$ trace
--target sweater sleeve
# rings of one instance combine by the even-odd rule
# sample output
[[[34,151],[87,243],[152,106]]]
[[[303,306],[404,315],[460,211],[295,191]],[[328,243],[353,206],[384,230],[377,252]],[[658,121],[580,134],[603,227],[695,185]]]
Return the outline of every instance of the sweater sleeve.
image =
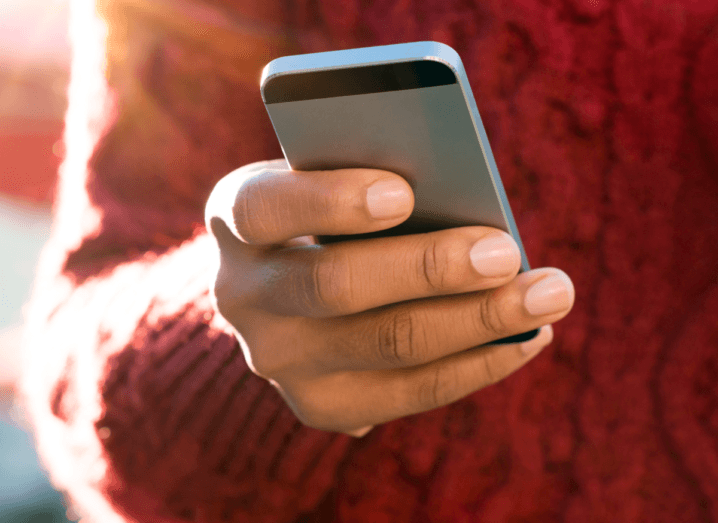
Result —
[[[35,430],[39,453],[57,487],[65,492],[83,521],[121,522],[228,521],[289,521],[316,506],[330,486],[350,439],[303,427],[270,385],[249,371],[231,327],[214,313],[208,288],[213,268],[211,239],[201,225],[204,201],[216,179],[242,163],[279,156],[255,87],[241,81],[242,73],[221,67],[221,58],[183,43],[180,29],[149,14],[105,7],[104,20],[77,1],[73,6],[75,54],[66,131],[67,156],[62,168],[53,235],[42,256],[31,302],[26,312],[25,358],[22,394]],[[207,11],[217,26],[230,23]],[[279,54],[283,44],[277,44],[267,52]]]
[[[39,449],[56,484],[66,491],[88,521],[285,521],[313,507],[332,483],[333,475],[348,443],[347,437],[306,428],[294,416],[273,388],[248,370],[237,341],[224,321],[212,311],[207,285],[212,263],[207,258],[212,240],[203,233],[167,253],[120,264],[101,277],[93,277],[73,289],[50,311],[48,302],[36,305],[28,335],[34,358],[25,375],[25,392],[36,429]],[[49,298],[50,286],[40,296]]]

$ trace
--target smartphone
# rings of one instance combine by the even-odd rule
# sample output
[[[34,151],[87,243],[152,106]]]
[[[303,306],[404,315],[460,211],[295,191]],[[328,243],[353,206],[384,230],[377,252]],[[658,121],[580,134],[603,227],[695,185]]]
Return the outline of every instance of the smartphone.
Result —
[[[261,79],[261,95],[288,164],[294,170],[330,170],[342,168],[376,168],[393,172],[405,178],[414,191],[415,207],[411,217],[405,222],[387,230],[351,236],[319,237],[322,243],[362,238],[420,233],[460,226],[477,225],[491,226],[509,233],[518,244],[521,254],[521,271],[529,270],[529,265],[468,80],[458,53],[445,44],[428,41],[278,57],[265,66]],[[512,343],[532,339],[539,331],[535,330],[491,343]]]

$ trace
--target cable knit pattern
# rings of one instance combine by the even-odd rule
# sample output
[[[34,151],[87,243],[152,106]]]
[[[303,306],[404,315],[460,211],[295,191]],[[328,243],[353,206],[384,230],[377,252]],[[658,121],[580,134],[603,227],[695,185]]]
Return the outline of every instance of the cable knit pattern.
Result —
[[[109,41],[132,51],[113,57],[98,107],[104,108],[82,170],[66,163],[58,208],[59,226],[46,250],[29,317],[25,395],[36,426],[40,450],[56,483],[67,491],[88,521],[489,522],[718,521],[718,247],[718,75],[718,7],[707,2],[636,0],[497,1],[447,0],[299,0],[280,6],[235,0],[207,1],[225,17],[286,26],[303,52],[431,39],[452,45],[461,54],[532,266],[560,266],[573,278],[577,293],[575,309],[556,329],[556,340],[536,360],[506,380],[444,408],[384,424],[359,441],[302,427],[270,386],[249,372],[229,328],[213,313],[206,288],[211,274],[208,240],[200,225],[204,200],[216,179],[240,164],[281,155],[255,86],[237,79],[227,58],[184,36],[101,3],[113,28]],[[76,243],[69,214],[96,216]],[[91,99],[71,95],[70,117]],[[68,133],[68,156],[81,148]],[[84,194],[90,208],[72,209]],[[268,54],[288,49],[275,41]]]

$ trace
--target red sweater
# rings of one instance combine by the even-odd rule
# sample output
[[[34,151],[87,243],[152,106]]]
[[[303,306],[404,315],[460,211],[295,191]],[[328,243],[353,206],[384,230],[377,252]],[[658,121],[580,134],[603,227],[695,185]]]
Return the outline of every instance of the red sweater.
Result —
[[[100,3],[110,32],[84,0],[73,5],[74,60],[63,165],[53,238],[45,250],[28,316],[24,395],[37,432],[39,449],[53,479],[89,522],[510,521],[718,521],[718,210],[718,37],[718,3],[587,0],[544,1],[378,0],[361,7],[356,0],[295,1],[285,6],[235,0],[205,0],[207,8],[167,1],[177,13],[163,17],[156,2],[118,1]],[[282,156],[254,82],[242,80],[271,58],[290,51],[309,51],[432,39],[452,45],[462,56],[532,266],[560,266],[574,279],[578,297],[573,312],[555,327],[556,339],[536,360],[507,379],[444,408],[388,423],[359,440],[302,427],[271,386],[250,372],[228,327],[212,310],[208,292],[208,238],[202,226],[203,205],[215,181],[246,162]],[[203,22],[187,25],[179,13]]]

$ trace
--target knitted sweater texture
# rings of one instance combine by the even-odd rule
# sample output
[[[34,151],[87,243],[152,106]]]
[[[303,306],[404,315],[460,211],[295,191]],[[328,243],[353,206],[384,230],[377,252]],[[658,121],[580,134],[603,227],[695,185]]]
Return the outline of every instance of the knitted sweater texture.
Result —
[[[75,0],[72,13],[74,57],[63,163],[53,236],[42,257],[32,302],[29,306],[23,391],[45,465],[85,522],[133,522],[495,522],[718,521],[718,74],[718,6],[709,2],[633,0],[500,1],[442,0],[300,0],[279,4],[233,0],[207,0],[203,3]],[[209,293],[212,244],[203,227],[203,205],[216,180],[245,163],[282,156],[251,73],[281,54],[403,42],[434,39],[453,46],[462,57],[532,266],[558,266],[574,279],[577,298],[573,312],[555,327],[555,341],[537,359],[505,380],[446,407],[379,426],[361,440],[303,427],[271,386],[249,371],[230,327],[213,310]]]

